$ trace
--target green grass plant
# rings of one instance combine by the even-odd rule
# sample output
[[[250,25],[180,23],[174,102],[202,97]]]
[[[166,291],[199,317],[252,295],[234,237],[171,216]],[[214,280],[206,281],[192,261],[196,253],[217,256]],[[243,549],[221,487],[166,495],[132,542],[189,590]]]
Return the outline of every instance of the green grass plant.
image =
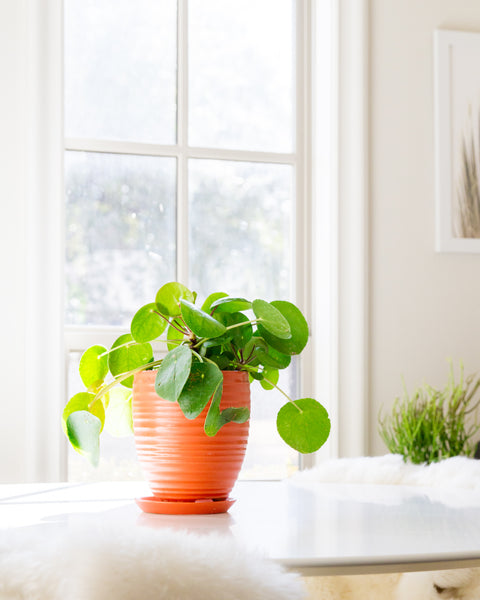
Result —
[[[437,389],[427,384],[417,387],[410,395],[403,381],[403,395],[395,399],[391,412],[387,415],[379,414],[379,432],[389,451],[396,454],[401,454],[406,462],[418,464],[429,464],[453,456],[462,455],[472,457],[475,451],[475,445],[472,439],[480,428],[475,414],[480,402],[479,392],[480,379],[477,375],[464,378],[463,365],[460,365],[460,380],[456,382],[452,363],[450,363],[448,380],[444,389]]]

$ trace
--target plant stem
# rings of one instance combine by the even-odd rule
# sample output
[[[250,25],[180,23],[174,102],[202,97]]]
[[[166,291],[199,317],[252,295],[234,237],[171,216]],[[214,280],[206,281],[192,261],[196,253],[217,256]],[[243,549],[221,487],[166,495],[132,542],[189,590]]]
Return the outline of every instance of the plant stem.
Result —
[[[175,318],[172,322],[166,317],[160,313],[156,311],[152,311],[166,321],[169,325],[184,335],[188,335],[189,331],[186,327],[184,328],[180,325],[175,325],[174,322],[177,318]]]
[[[232,330],[232,329],[241,327],[250,324],[254,325],[260,321],[260,319],[253,319],[255,320],[251,320],[238,323],[225,327],[225,331]],[[197,341],[195,347],[199,347],[205,343],[206,342],[216,338],[204,338],[202,339]]]
[[[258,323],[261,319],[254,319],[252,320],[245,321],[238,323],[234,324],[226,327],[226,330],[230,330],[236,328],[244,326],[248,324],[254,325]]]
[[[137,342],[136,341],[132,339],[132,340],[125,342],[124,343],[114,347],[107,350],[103,353],[99,355],[98,354],[98,358],[108,355],[121,348],[130,346],[131,345],[137,344]]]
[[[191,352],[196,356],[201,363],[203,363],[206,358],[201,356],[200,354],[191,348],[190,347]],[[213,361],[208,361],[211,362]]]
[[[93,399],[89,406],[90,407],[99,399],[119,383],[123,381],[134,374],[150,368],[161,365],[164,359],[160,359],[146,364],[124,373],[114,378],[113,381],[108,384],[99,390]]]
[[[287,400],[295,406],[300,413],[303,413],[302,409],[298,406],[296,402],[289,397],[287,393],[283,391],[280,387],[266,377],[264,375],[263,379],[269,384],[282,394]],[[260,371],[256,368],[243,364],[241,366],[243,370],[251,371],[257,373]]]

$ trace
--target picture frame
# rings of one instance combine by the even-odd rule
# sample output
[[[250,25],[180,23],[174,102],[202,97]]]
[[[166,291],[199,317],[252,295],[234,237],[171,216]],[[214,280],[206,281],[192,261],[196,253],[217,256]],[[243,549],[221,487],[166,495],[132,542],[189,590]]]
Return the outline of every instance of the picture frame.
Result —
[[[436,224],[436,252],[447,252],[480,253],[480,75],[478,68],[480,61],[480,33],[445,30],[435,30],[434,35],[435,170]]]

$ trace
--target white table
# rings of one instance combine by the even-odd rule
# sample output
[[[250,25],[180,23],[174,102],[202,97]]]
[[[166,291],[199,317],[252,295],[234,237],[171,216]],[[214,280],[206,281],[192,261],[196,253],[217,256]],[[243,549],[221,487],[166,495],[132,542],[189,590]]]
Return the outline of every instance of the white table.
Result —
[[[328,575],[428,570],[480,566],[480,495],[470,492],[395,486],[289,482],[239,482],[231,495],[238,500],[228,513],[216,515],[169,516],[144,514],[134,502],[134,497],[150,495],[146,483],[48,484],[0,485],[0,530],[9,528],[41,526],[59,527],[82,524],[93,526],[99,520],[127,523],[134,527],[170,528],[202,533],[214,531],[230,535],[248,547],[261,550],[268,557],[304,575]]]

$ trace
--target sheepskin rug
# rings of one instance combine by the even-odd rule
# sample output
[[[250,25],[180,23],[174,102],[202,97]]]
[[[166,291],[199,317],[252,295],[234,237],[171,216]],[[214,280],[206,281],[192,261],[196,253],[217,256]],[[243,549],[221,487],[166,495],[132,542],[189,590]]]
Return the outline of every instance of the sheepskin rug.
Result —
[[[394,600],[396,587],[402,575],[399,574],[383,574],[379,575],[332,576],[312,577],[306,577],[305,582],[308,600]],[[408,596],[400,600],[415,600]]]
[[[379,457],[361,457],[326,460],[313,468],[296,473],[290,480],[295,481],[314,481],[334,483],[353,483],[399,485],[411,486],[457,488],[468,489],[480,492],[480,460],[473,459],[461,456],[452,457],[439,462],[428,465],[417,465],[404,462],[401,455],[390,454]]]
[[[454,570],[416,573],[325,577],[310,577],[305,579],[309,600],[480,600],[480,569],[460,569]],[[480,460],[463,457],[454,457],[429,465],[406,464],[401,456],[389,454],[381,457],[363,457],[326,460],[314,468],[297,473],[291,478],[292,482],[299,481],[315,481],[329,483],[381,484],[415,486],[434,488],[467,489],[480,492]]]
[[[0,600],[282,600],[299,600],[305,597],[305,590],[300,577],[293,573],[286,573],[279,565],[238,547],[232,539],[216,535],[204,536],[169,529],[155,530],[140,527],[123,530],[109,526],[95,531],[82,531],[47,527],[31,531],[16,530],[2,533],[0,541]]]
[[[401,578],[398,587],[396,591],[395,600],[480,600],[480,569],[476,568],[474,569],[462,569],[445,571],[404,574]]]

